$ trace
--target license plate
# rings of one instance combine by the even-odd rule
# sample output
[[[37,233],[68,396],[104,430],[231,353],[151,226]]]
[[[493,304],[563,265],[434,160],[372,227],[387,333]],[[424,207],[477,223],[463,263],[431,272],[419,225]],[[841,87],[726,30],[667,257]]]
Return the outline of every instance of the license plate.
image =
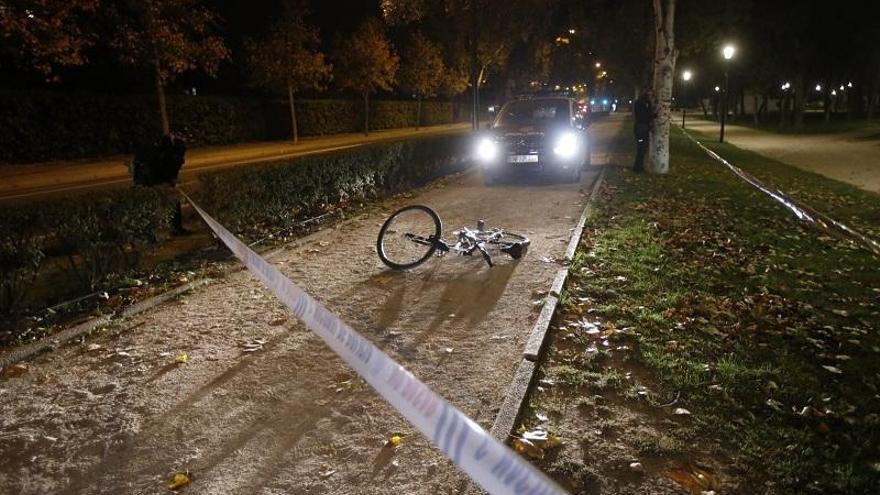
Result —
[[[538,162],[538,155],[512,155],[508,157],[508,163],[533,163]]]

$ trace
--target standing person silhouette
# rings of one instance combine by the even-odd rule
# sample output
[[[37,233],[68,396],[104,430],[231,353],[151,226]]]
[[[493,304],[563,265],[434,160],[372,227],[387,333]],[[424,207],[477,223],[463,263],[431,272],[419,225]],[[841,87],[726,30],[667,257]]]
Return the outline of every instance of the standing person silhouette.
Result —
[[[634,105],[634,134],[636,141],[636,155],[633,170],[638,173],[644,172],[644,160],[648,149],[651,126],[655,116],[653,108],[652,94],[651,90],[645,90],[636,101]]]

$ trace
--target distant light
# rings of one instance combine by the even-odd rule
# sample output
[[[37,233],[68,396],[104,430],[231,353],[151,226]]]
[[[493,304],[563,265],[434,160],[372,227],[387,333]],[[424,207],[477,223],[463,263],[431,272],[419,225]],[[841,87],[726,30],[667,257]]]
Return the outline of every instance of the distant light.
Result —
[[[784,90],[788,90],[791,86],[790,82],[786,82],[782,84],[781,89]]]
[[[836,90],[832,90],[831,93],[832,96],[836,96],[837,95],[837,91]]]
[[[591,99],[590,102],[591,105],[595,105],[596,101],[595,99]]]
[[[735,53],[736,49],[733,45],[727,45],[723,48],[722,52],[725,59],[728,60],[732,59]]]
[[[600,62],[596,62],[595,65],[596,68],[601,68],[601,64]]]
[[[632,99],[629,99],[628,102],[630,104],[632,104]]]
[[[689,70],[685,70],[682,75],[683,80],[686,81],[690,81],[692,77],[693,73]]]
[[[495,106],[489,106],[488,109],[489,112],[495,112]]]
[[[839,88],[840,91],[844,91],[845,89],[845,88],[842,84]]]
[[[851,88],[853,87],[853,83],[852,82],[848,82],[847,85],[847,87]]]
[[[569,34],[575,34],[576,32],[577,31],[573,28],[572,28],[568,30]]]
[[[554,90],[560,90],[560,86],[559,85],[555,85]]]
[[[603,105],[608,105],[608,103],[609,103],[607,99],[603,99],[602,102]]]
[[[822,88],[821,84],[817,84],[815,87],[815,91],[819,92],[823,89]]]
[[[719,86],[715,86],[714,89],[716,92],[720,92],[720,88]]]

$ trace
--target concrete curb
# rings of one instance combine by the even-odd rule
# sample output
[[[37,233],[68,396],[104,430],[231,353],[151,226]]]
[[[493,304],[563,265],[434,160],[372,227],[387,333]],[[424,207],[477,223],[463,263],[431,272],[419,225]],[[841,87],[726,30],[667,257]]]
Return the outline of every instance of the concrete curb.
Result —
[[[559,301],[559,296],[568,274],[568,267],[558,271],[541,312],[531,332],[523,353],[523,358],[509,387],[490,432],[497,439],[505,441],[512,430],[538,366],[537,360],[545,344],[548,331],[551,320]],[[605,170],[604,167],[595,182],[577,226],[572,232],[566,254],[569,262],[580,241],[588,213],[604,178]]]
[[[54,349],[99,327],[113,324],[116,320],[131,317],[153,308],[173,298],[212,282],[212,278],[204,278],[183,285],[130,306],[112,315],[104,315],[63,330],[45,339],[14,349],[0,357],[0,369],[4,369],[16,363],[34,356],[40,353]]]

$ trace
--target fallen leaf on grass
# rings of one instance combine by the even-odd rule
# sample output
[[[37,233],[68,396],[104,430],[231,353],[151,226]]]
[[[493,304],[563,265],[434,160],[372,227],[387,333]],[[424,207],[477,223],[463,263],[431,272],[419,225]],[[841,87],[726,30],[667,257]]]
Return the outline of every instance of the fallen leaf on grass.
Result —
[[[561,441],[560,437],[541,428],[537,428],[529,431],[523,431],[519,437],[514,437],[512,442],[514,450],[520,453],[536,459],[543,459],[545,451],[552,449],[560,445]]]
[[[693,495],[699,495],[711,491],[717,490],[719,485],[717,480],[711,472],[694,465],[689,465],[682,467],[674,467],[666,470],[664,474],[670,479],[685,488]]]
[[[187,353],[180,353],[175,359],[175,363],[180,364],[184,364],[188,363],[189,357]]]
[[[182,473],[176,473],[167,484],[167,488],[170,490],[175,491],[191,483],[191,479],[189,476],[189,471]]]
[[[691,415],[690,411],[684,408],[676,408],[673,412],[674,415]]]
[[[837,374],[841,374],[844,372],[838,368],[834,366],[826,365],[822,365],[823,368],[832,373]]]

